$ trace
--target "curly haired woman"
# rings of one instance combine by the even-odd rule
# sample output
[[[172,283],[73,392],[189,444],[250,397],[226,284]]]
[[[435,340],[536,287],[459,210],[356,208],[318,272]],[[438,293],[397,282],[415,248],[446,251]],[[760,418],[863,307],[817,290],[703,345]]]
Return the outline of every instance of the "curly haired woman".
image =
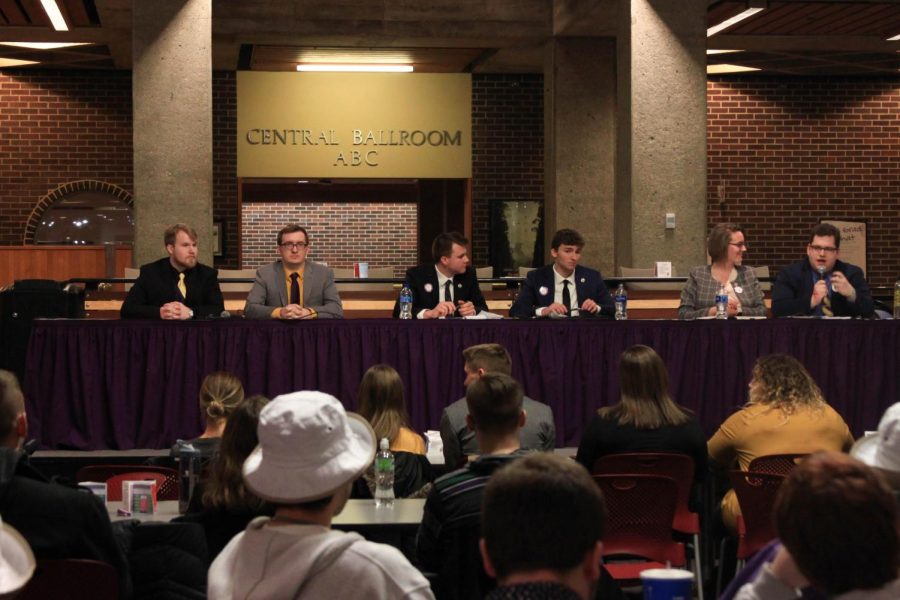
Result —
[[[754,366],[749,387],[749,402],[724,422],[708,442],[709,457],[714,466],[732,469],[735,462],[741,470],[747,470],[751,461],[760,456],[776,454],[800,454],[818,451],[848,451],[854,442],[846,422],[824,399],[819,388],[801,363],[793,357],[781,353],[760,357]],[[722,503],[723,522],[732,532],[736,530],[736,519],[740,509],[735,493],[732,489],[724,497]]]

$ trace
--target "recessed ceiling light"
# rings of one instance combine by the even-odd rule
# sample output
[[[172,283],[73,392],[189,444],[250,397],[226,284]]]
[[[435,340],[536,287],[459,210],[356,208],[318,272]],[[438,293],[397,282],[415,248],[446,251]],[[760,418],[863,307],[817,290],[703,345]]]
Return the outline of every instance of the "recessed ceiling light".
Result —
[[[41,0],[41,3],[54,29],[58,31],[68,31],[69,29],[67,24],[61,13],[60,9],[55,0]]]
[[[706,51],[707,55],[723,54],[730,53],[735,53],[742,52],[745,50],[733,49],[707,49]]]
[[[406,64],[315,64],[305,63],[297,65],[296,70],[302,72],[385,72],[404,73],[413,72],[413,66]]]
[[[720,74],[755,71],[759,71],[759,68],[749,67],[740,65],[726,64],[720,64],[716,65],[707,65],[707,74]]]
[[[7,58],[0,58],[0,68],[7,67],[24,66],[22,65],[36,64],[39,62],[37,61],[22,60]]]
[[[750,1],[747,9],[736,15],[714,26],[707,29],[707,37],[710,37],[715,34],[732,26],[737,23],[746,19],[765,9],[765,3],[759,3]]]
[[[0,45],[18,47],[32,49],[55,49],[78,46],[90,45],[93,44],[89,42],[81,43],[61,43],[39,42],[0,42]]]

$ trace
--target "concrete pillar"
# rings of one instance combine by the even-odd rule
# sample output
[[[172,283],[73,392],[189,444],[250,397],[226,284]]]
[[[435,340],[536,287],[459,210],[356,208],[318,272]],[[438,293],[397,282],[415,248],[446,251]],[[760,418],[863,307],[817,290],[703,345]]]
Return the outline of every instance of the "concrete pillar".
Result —
[[[585,237],[586,243],[581,263],[612,275],[614,255],[614,219],[616,108],[615,41],[611,38],[591,37],[553,38],[546,49],[544,74],[545,88],[545,201],[544,205],[545,249],[549,257],[550,241],[556,229],[569,227],[577,230]]]
[[[705,39],[707,2],[696,0],[673,2],[669,0],[621,0],[619,6],[618,57],[618,119],[615,230],[619,265],[650,268],[658,260],[671,260],[678,275],[686,275],[689,266],[705,264],[706,206],[706,80]],[[676,229],[665,229],[665,213],[676,213]]]
[[[184,222],[197,229],[200,240],[200,261],[207,264],[212,262],[212,95],[211,48],[211,0],[155,0],[134,2],[133,7],[133,70],[135,238],[134,263],[139,265],[165,255],[162,238],[165,228],[176,222]]]

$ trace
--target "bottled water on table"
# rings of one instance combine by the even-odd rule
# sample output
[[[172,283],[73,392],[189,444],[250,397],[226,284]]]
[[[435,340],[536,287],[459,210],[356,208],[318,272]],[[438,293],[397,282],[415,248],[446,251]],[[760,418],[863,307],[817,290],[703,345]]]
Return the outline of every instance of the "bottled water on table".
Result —
[[[614,298],[615,304],[615,320],[627,320],[627,293],[624,284],[620,283],[616,290]]]
[[[715,298],[716,308],[716,319],[727,319],[728,315],[727,313],[728,299],[728,295],[724,285],[720,283],[717,290]]]
[[[900,278],[896,280],[894,288],[893,307],[893,319],[900,319]]]
[[[409,287],[407,282],[404,283],[400,291],[399,301],[400,309],[399,318],[405,320],[412,319],[412,304],[413,302],[411,289]]]
[[[389,449],[389,440],[386,438],[382,438],[380,444],[380,449],[376,455],[374,467],[376,488],[374,496],[376,507],[392,507],[394,499],[394,480],[395,468],[394,455]]]

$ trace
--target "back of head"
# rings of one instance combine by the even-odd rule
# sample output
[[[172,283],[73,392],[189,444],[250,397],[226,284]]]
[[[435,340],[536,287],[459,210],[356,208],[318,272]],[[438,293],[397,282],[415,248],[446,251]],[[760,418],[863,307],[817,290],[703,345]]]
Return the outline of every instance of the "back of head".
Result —
[[[440,257],[448,257],[451,255],[453,243],[464,247],[468,245],[468,239],[458,232],[446,232],[440,234],[433,240],[432,247],[432,256],[434,263],[440,262]]]
[[[16,376],[11,372],[4,370],[0,370],[0,443],[13,438],[16,430],[16,423],[18,416],[24,413],[24,398]]]
[[[483,369],[485,373],[498,373],[507,375],[511,375],[511,359],[509,354],[503,345],[492,343],[470,346],[463,351],[463,357],[466,364],[470,369],[474,370]]]
[[[556,231],[551,241],[551,249],[558,250],[561,245],[568,245],[575,246],[579,248],[583,248],[585,244],[583,236],[577,231],[573,229],[564,228]]]
[[[492,476],[485,489],[482,512],[483,534],[487,553],[500,580],[514,573],[548,569],[563,573],[578,565],[603,537],[606,519],[606,511],[601,492],[584,467],[568,459],[549,453],[534,453],[503,467]]]
[[[783,483],[776,500],[775,517],[778,534],[804,576],[830,596],[856,589],[876,589],[897,578],[900,558],[900,534],[898,530],[897,507],[895,499],[881,475],[861,462],[842,453],[815,453],[800,464]]]
[[[761,357],[757,360],[753,369],[749,402],[763,404],[778,408],[787,414],[791,414],[799,408],[821,408],[825,402],[820,390],[804,366],[794,357],[783,354],[774,354]]]
[[[235,408],[226,423],[217,454],[210,466],[210,476],[204,491],[203,504],[208,507],[235,508],[256,508],[262,505],[262,501],[246,489],[243,483],[241,468],[244,462],[258,443],[257,428],[260,413],[269,400],[261,395],[252,395],[242,400]]]
[[[502,435],[515,432],[518,427],[522,410],[523,392],[517,381],[510,376],[500,373],[488,373],[469,384],[466,390],[466,401],[469,413],[474,423],[475,432],[491,435]]]
[[[738,232],[743,232],[743,228],[739,225],[728,223],[716,224],[711,230],[707,239],[707,251],[713,263],[723,260],[728,254],[728,246],[731,240],[731,234]]]
[[[403,383],[397,371],[387,364],[377,364],[368,369],[361,380],[357,398],[359,414],[370,423],[378,440],[385,438],[393,442],[401,427],[408,425],[404,398]]]
[[[621,354],[619,368],[620,402],[614,406],[601,409],[597,412],[603,417],[616,420],[620,425],[632,425],[639,429],[652,429],[683,424],[690,419],[689,414],[672,400],[668,391],[669,379],[665,364],[653,349],[644,345],[636,345],[627,349]]]
[[[244,390],[240,380],[233,374],[219,370],[208,375],[203,380],[199,394],[200,408],[206,418],[215,420],[220,419],[227,419],[232,412],[244,398]]]

